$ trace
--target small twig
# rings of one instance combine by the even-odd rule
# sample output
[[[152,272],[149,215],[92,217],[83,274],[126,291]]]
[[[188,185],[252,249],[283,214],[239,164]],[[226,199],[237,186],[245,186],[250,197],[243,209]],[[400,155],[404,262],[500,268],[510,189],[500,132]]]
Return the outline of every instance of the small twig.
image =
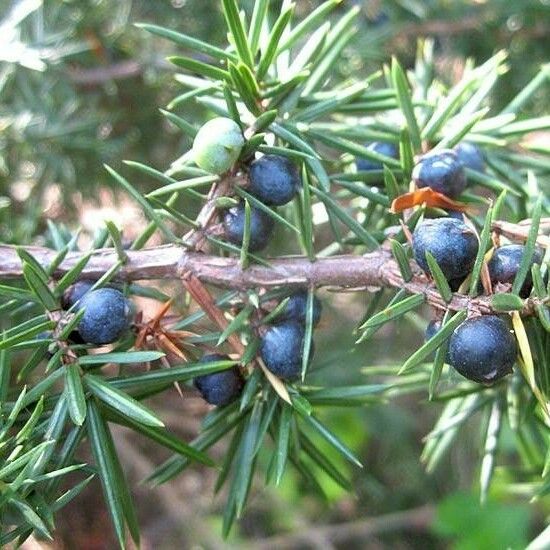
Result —
[[[199,229],[193,229],[184,236],[183,241],[189,249],[201,251],[204,246],[206,233],[211,226],[216,223],[219,214],[216,204],[216,199],[228,194],[232,185],[233,175],[230,171],[219,181],[214,183],[211,188],[206,202],[201,209],[196,219]],[[186,269],[180,269],[181,280],[185,288],[212,321],[223,331],[229,324],[223,312],[216,304],[212,296],[192,270]],[[235,334],[231,334],[227,340],[235,352],[241,357],[245,349],[240,339]]]
[[[210,190],[208,198],[198,215],[196,219],[199,229],[193,229],[183,237],[183,241],[188,248],[194,250],[202,250],[204,245],[205,237],[207,231],[212,225],[216,223],[219,213],[216,204],[216,200],[220,197],[227,195],[233,183],[233,178],[227,175],[219,181],[214,183]]]
[[[132,78],[139,76],[148,68],[152,67],[156,69],[173,69],[172,65],[163,59],[159,58],[146,62],[140,62],[133,60],[126,60],[102,66],[89,68],[73,68],[68,70],[68,77],[75,85],[89,87],[101,85],[111,81]]]
[[[186,289],[207,315],[222,331],[227,327],[229,323],[225,317],[222,310],[217,306],[212,296],[200,281],[193,273],[188,271],[182,275],[182,282]],[[236,353],[241,357],[244,352],[245,348],[236,334],[230,334],[227,339],[229,343]]]
[[[311,543],[320,539],[336,544],[340,544],[355,539],[360,540],[363,546],[368,538],[390,533],[405,531],[425,531],[429,529],[434,517],[434,510],[432,506],[427,505],[421,507],[402,512],[383,515],[379,517],[367,518],[335,525],[319,525],[297,531],[287,535],[280,535],[254,541],[253,546],[256,550],[277,548],[278,550],[296,548],[304,544]]]
[[[407,37],[438,35],[450,36],[448,35],[462,34],[469,31],[481,31],[487,28],[487,24],[491,23],[491,18],[480,14],[474,16],[458,19],[460,20],[434,20],[417,23],[410,23],[401,26],[394,41]],[[516,32],[524,37],[540,37],[548,36],[549,26],[543,22],[530,26],[528,26]],[[502,27],[497,32],[498,38],[509,38],[514,32]],[[500,22],[494,21],[495,25]]]
[[[496,221],[492,223],[493,232],[499,235],[502,235],[514,241],[526,241],[529,234],[531,220],[525,220],[517,224],[501,221]],[[539,234],[537,238],[537,244],[545,248],[550,247],[550,236],[546,234]],[[540,220],[539,232],[546,233],[550,230],[550,218],[544,218]]]

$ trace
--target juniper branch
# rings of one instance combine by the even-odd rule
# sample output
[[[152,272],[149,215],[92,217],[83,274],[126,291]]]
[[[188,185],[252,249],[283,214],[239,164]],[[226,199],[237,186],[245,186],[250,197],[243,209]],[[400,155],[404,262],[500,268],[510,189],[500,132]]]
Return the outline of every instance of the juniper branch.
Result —
[[[302,256],[282,257],[270,260],[270,265],[252,265],[243,270],[237,258],[226,258],[187,250],[181,246],[169,245],[127,252],[128,260],[117,273],[115,279],[121,281],[180,279],[187,273],[192,273],[201,282],[223,288],[242,290],[254,288],[277,288],[329,287],[334,290],[370,290],[382,288],[404,288],[415,294],[424,294],[428,304],[442,311],[449,309],[454,311],[467,310],[472,313],[487,314],[494,312],[489,295],[473,298],[456,293],[449,304],[445,303],[431,281],[414,264],[413,277],[408,283],[403,280],[398,266],[389,251],[383,248],[365,255],[343,255],[317,259],[314,263]],[[91,256],[81,275],[82,279],[97,280],[119,260],[115,249],[98,249]],[[15,247],[0,244],[0,280],[15,279],[23,276],[21,263]],[[25,249],[43,265],[47,267],[58,253],[50,249],[30,246]],[[53,274],[53,278],[60,278],[82,258],[83,253],[73,252],[68,254]],[[527,300],[522,314],[531,314],[536,304],[536,298]]]

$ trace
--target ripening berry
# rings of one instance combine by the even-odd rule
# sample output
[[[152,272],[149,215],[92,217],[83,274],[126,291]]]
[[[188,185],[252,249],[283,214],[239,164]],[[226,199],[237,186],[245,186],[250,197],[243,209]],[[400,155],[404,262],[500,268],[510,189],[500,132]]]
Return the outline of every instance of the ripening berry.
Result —
[[[244,383],[243,379],[237,366],[229,369],[214,373],[196,377],[193,383],[205,401],[212,405],[223,406],[237,399],[241,393]],[[229,360],[229,356],[215,353],[202,356],[200,363],[206,363],[220,361]]]
[[[448,361],[461,375],[470,380],[484,384],[492,384],[511,372],[517,356],[517,347],[516,340],[507,323],[500,317],[493,315],[486,315],[470,319],[461,324],[451,335],[448,352]]]
[[[301,181],[297,166],[290,160],[284,156],[274,155],[265,155],[251,163],[249,174],[249,185],[248,189],[251,194],[267,205],[283,205],[292,200],[298,191],[301,185]]]
[[[131,304],[119,290],[108,288],[101,288],[86,293],[79,303],[77,309],[84,309],[84,313],[78,325],[78,331],[84,342],[98,345],[111,343],[120,338],[130,324]]]
[[[418,188],[428,187],[451,198],[455,198],[463,192],[467,183],[463,165],[458,158],[457,154],[452,150],[446,150],[434,151],[423,156],[415,166],[412,173],[412,178]]]
[[[478,249],[478,239],[474,232],[462,221],[452,218],[437,218],[435,219],[427,219],[418,224],[413,234],[413,250],[415,259],[426,274],[430,274],[425,254],[429,251],[434,257],[442,271],[448,281],[463,278],[469,273],[474,264]]]
[[[215,174],[221,174],[229,170],[238,159],[244,144],[244,138],[241,129],[237,123],[230,118],[220,117],[211,120],[204,124],[199,130],[194,140],[192,151],[194,160],[199,167],[208,172]]]

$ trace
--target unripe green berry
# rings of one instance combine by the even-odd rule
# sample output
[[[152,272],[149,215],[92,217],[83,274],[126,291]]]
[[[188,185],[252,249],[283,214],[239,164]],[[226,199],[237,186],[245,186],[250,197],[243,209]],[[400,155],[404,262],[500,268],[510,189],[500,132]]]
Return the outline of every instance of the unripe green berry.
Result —
[[[221,174],[229,170],[239,157],[244,143],[244,138],[241,130],[238,124],[232,119],[223,117],[219,117],[209,121],[200,128],[195,138],[193,145],[193,158],[197,165],[204,170],[214,174]]]

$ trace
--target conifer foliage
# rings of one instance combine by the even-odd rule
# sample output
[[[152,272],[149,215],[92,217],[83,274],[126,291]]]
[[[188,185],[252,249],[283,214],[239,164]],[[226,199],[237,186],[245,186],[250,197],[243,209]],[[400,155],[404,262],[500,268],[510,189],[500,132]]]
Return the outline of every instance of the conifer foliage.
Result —
[[[55,527],[55,515],[90,483],[100,482],[120,547],[125,547],[127,533],[138,543],[140,529],[124,471],[110,428],[121,425],[174,453],[146,479],[153,485],[168,483],[194,463],[219,467],[218,489],[227,488],[222,530],[226,536],[243,511],[255,479],[278,486],[288,468],[297,472],[312,491],[323,492],[316,476],[322,472],[348,491],[353,468],[363,468],[358,456],[322,421],[320,411],[328,407],[369,406],[409,392],[445,405],[420,458],[431,472],[473,418],[481,432],[480,493],[485,500],[500,456],[499,435],[504,426],[517,435],[517,469],[532,482],[531,498],[547,494],[550,487],[550,355],[548,260],[550,246],[549,153],[526,139],[531,132],[550,129],[550,117],[525,118],[520,111],[545,80],[539,75],[500,113],[492,108],[491,95],[506,67],[506,52],[499,52],[477,68],[468,64],[460,81],[452,85],[434,71],[432,41],[420,41],[416,64],[407,72],[395,58],[364,80],[342,80],[336,67],[356,30],[357,7],[342,13],[339,0],[328,0],[299,22],[293,17],[294,5],[285,0],[275,21],[270,19],[267,0],[257,0],[251,12],[241,12],[236,0],[221,0],[229,42],[215,45],[150,23],[138,27],[173,44],[172,64],[183,91],[162,114],[194,144],[163,170],[129,159],[122,168],[105,167],[114,182],[142,211],[149,224],[132,243],[124,242],[120,228],[110,221],[89,250],[76,250],[76,235],[50,223],[51,248],[0,245],[0,405],[1,545],[26,539],[33,531],[49,538]],[[365,383],[348,387],[308,383],[316,361],[314,341],[323,324],[317,287],[372,293],[356,338],[364,343],[382,327],[418,310],[438,324],[424,344],[394,367],[364,369]],[[148,399],[184,386],[195,389],[213,406],[194,441],[183,441],[171,433]],[[508,244],[523,245],[513,267],[506,264],[506,278],[488,273],[492,255]],[[163,279],[177,280],[186,294],[188,313],[165,316],[175,299],[161,291]],[[159,301],[160,314],[146,324],[132,297],[145,296]],[[180,114],[197,102],[212,114],[200,127]],[[223,437],[229,442],[223,464],[214,464],[208,450]],[[88,465],[75,459],[81,444],[90,446],[94,460]],[[131,181],[147,178],[156,187],[143,195]],[[77,471],[81,479],[63,493],[60,482]],[[84,280],[89,283],[78,299],[66,299]],[[476,163],[461,160],[462,151],[474,148]],[[332,243],[320,245],[319,232],[328,230]],[[164,241],[160,248],[146,246],[155,234]],[[342,462],[335,462],[322,451],[327,444]],[[199,332],[197,322],[207,318],[210,329]],[[476,323],[487,337],[476,342]],[[534,452],[521,452],[527,437]],[[340,17],[328,17],[338,6]],[[199,204],[195,213],[186,204]]]

